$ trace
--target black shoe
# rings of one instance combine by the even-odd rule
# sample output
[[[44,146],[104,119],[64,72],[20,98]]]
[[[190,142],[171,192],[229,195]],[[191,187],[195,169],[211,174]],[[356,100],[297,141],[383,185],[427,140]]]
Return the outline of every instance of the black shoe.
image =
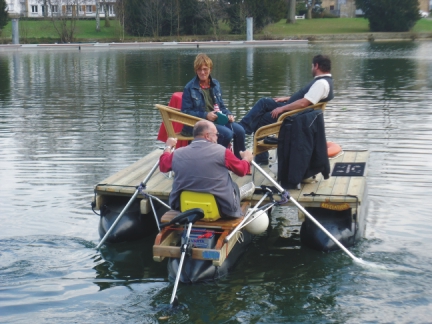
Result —
[[[256,161],[255,159],[255,163],[259,165],[268,165],[269,163],[269,161],[267,160],[260,160]]]
[[[245,131],[246,136],[247,135],[251,135],[253,133],[250,129],[249,126],[242,122],[242,120],[237,123],[241,126],[242,126]]]
[[[254,161],[259,165],[268,165],[269,163],[269,154],[268,152],[264,152],[255,156]]]

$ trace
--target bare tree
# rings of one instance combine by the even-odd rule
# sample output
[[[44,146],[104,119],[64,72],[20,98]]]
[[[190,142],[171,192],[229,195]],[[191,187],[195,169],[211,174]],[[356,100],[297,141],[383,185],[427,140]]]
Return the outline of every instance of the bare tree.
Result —
[[[211,0],[203,0],[205,10],[206,10],[208,18],[212,27],[214,36],[216,40],[218,39],[219,31],[219,23],[220,19],[222,19],[224,15],[224,11],[219,1]]]
[[[169,30],[169,34],[170,36],[175,35],[179,36],[180,32],[179,28],[180,24],[180,15],[179,0],[166,0],[165,3],[165,16],[169,26],[168,27],[165,31]]]
[[[42,11],[42,13],[44,17],[48,17],[48,0],[43,0]]]
[[[96,24],[96,31],[99,32],[100,32],[100,3],[96,1],[96,12],[95,16]]]
[[[295,21],[296,5],[296,0],[288,0],[288,12],[287,19],[286,23],[295,24],[296,20]]]
[[[312,19],[312,11],[315,6],[316,0],[311,0],[306,2],[307,10],[307,19]]]
[[[154,37],[159,37],[161,34],[163,17],[164,1],[162,0],[145,0],[141,5],[141,10],[143,23],[146,30]]]
[[[79,0],[42,0],[45,5],[46,2],[46,9],[53,24],[53,26],[57,33],[60,38],[60,42],[70,42],[74,41],[74,36],[76,28],[76,22],[79,18],[78,14],[80,6],[83,3]]]
[[[118,18],[121,28],[121,36],[120,38],[123,42],[124,40],[124,34],[125,24],[124,26],[125,20],[125,0],[117,0],[115,5],[115,9],[116,17]]]
[[[180,7],[179,0],[176,0],[177,16],[177,36],[181,35],[180,34]]]
[[[107,27],[110,27],[109,14],[108,6],[106,2],[106,0],[102,0],[103,5],[105,14],[105,25],[103,26]]]

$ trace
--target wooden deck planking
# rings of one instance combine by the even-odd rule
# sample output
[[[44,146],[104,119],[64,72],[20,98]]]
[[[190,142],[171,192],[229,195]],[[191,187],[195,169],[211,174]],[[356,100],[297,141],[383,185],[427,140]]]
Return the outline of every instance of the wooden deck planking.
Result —
[[[343,196],[348,194],[349,184],[351,177],[346,176],[338,177],[332,177],[330,178],[335,178],[335,183],[334,181],[333,187],[331,191],[331,195],[339,195]],[[355,161],[356,156],[358,152],[350,151],[349,152],[345,152],[343,156],[342,157],[342,161],[340,162],[351,162]],[[329,197],[332,202],[345,202],[347,201],[347,197]],[[348,200],[353,200],[349,198],[348,198]]]
[[[140,172],[142,175],[149,171],[156,161],[156,157],[160,155],[161,150],[155,150],[136,162],[122,170],[102,181],[101,183],[108,184],[114,184],[118,185],[124,182],[124,177],[128,175],[132,172]]]
[[[97,192],[101,192],[120,193],[129,194],[130,192],[134,193],[135,187],[141,183],[149,172],[156,162],[156,158],[160,156],[160,150],[155,150],[144,157],[131,165],[109,177],[100,182],[96,187]]]
[[[302,196],[301,202],[320,203],[326,200],[334,201],[333,197],[325,196],[327,195],[331,195],[336,182],[336,178],[330,176],[330,178],[326,180],[321,176],[317,186],[316,185],[313,192],[322,196]],[[343,156],[338,157],[338,158],[330,160],[330,172],[331,172],[336,162],[342,162]],[[308,194],[311,192],[306,189],[310,189],[305,186],[307,188],[303,188],[303,193]]]
[[[350,181],[348,194],[350,195],[357,196],[361,204],[362,195],[365,189],[366,185],[367,165],[367,163],[366,163],[366,167],[364,171],[364,173],[362,177],[350,177]],[[368,159],[369,155],[369,151],[359,151],[361,152],[357,152],[355,162],[363,162],[367,162]]]
[[[161,153],[161,150],[157,150],[151,153],[151,157],[147,156],[142,159],[143,164],[137,164],[135,168],[126,174],[122,174],[123,177],[119,179],[116,179],[115,184],[120,185],[130,185],[132,182],[136,185],[140,184],[151,170],[157,161]],[[152,154],[155,152],[157,154]]]
[[[323,182],[324,180],[321,174],[318,174],[314,182],[306,183],[302,188],[297,199],[298,201],[301,197],[302,202],[314,202],[314,197],[312,196],[304,196],[304,194],[317,193],[318,189],[322,180]]]
[[[289,190],[291,196],[299,202],[312,206],[318,205],[322,202],[328,200],[332,202],[354,202],[355,198],[336,197],[324,196],[327,195],[352,195],[361,198],[365,188],[365,178],[366,174],[362,177],[331,177],[326,180],[319,173],[315,180],[309,183],[303,184],[301,190]],[[162,153],[158,148],[135,163],[100,182],[96,187],[96,191],[100,194],[109,193],[111,194],[132,195],[135,191],[138,184],[143,181]],[[147,183],[146,192],[162,199],[167,199],[171,191],[173,179],[166,176],[157,169],[154,174]],[[331,172],[336,162],[367,162],[369,151],[346,151],[342,156],[330,160]],[[273,184],[257,170],[255,170],[254,183],[259,188],[262,184],[271,186]],[[239,187],[251,181],[253,176],[238,177],[232,173],[232,177]],[[252,199],[252,203],[256,203],[262,196],[261,194],[255,194]],[[272,173],[269,170],[268,166],[263,166],[262,169],[274,178]],[[304,196],[304,194],[309,194],[312,192],[323,196]]]
[[[148,182],[148,185],[146,191],[150,194],[158,197],[164,199],[168,198],[169,194],[171,191],[173,180],[173,178],[169,178],[165,175],[162,173],[158,172],[157,177],[156,177]]]

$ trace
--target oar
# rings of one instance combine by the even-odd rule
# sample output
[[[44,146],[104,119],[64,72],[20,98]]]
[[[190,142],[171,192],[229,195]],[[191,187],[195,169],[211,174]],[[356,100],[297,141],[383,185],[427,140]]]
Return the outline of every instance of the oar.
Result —
[[[161,228],[177,223],[178,224],[188,224],[186,235],[184,239],[182,239],[181,248],[180,246],[181,255],[173,290],[170,302],[170,306],[174,307],[178,305],[178,299],[176,293],[181,274],[182,268],[186,253],[190,253],[190,235],[193,224],[198,220],[204,218],[204,211],[199,208],[195,208],[186,211],[178,215],[172,220],[168,223],[161,224]]]
[[[139,188],[138,188],[127,204],[117,218],[110,228],[106,233],[102,239],[97,246],[96,249],[99,249],[113,230],[124,214],[130,206],[136,197],[139,193]],[[158,160],[150,171],[149,173],[143,181],[140,186],[144,187],[159,165],[159,160]]]
[[[259,165],[252,161],[252,164],[271,182],[282,195],[288,195],[289,197],[288,199],[292,202],[316,225],[331,239],[350,257],[355,261],[359,263],[364,263],[361,259],[356,257],[344,246],[329,232],[304,208],[282,188],[275,180],[262,169]]]
[[[170,306],[174,307],[178,305],[178,299],[176,295],[176,293],[179,281],[181,274],[182,268],[186,253],[187,249],[188,249],[190,234],[192,227],[192,222],[189,222],[188,225],[187,232],[184,245],[182,243],[181,250],[181,256],[177,272],[173,290],[170,302]]]

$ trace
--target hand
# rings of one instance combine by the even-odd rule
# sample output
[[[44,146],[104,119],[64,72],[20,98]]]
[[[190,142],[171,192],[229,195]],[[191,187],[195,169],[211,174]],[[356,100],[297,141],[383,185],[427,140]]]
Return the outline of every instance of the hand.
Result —
[[[240,151],[239,153],[243,160],[245,160],[249,162],[250,164],[253,159],[253,155],[251,151],[245,150],[247,151]]]
[[[230,123],[234,122],[235,118],[233,115],[228,115],[228,118],[229,122],[232,122]]]
[[[277,98],[273,98],[275,102],[283,102],[288,101],[290,97],[281,97]]]
[[[274,119],[278,118],[279,115],[284,112],[283,107],[279,107],[275,109],[271,112],[271,114],[272,118],[276,118]]]
[[[168,138],[165,144],[167,145],[165,146],[175,147],[177,143],[177,139],[175,138],[171,138],[173,137],[169,138]]]
[[[209,112],[207,115],[207,120],[214,122],[217,118],[218,117],[216,113],[212,112]]]

